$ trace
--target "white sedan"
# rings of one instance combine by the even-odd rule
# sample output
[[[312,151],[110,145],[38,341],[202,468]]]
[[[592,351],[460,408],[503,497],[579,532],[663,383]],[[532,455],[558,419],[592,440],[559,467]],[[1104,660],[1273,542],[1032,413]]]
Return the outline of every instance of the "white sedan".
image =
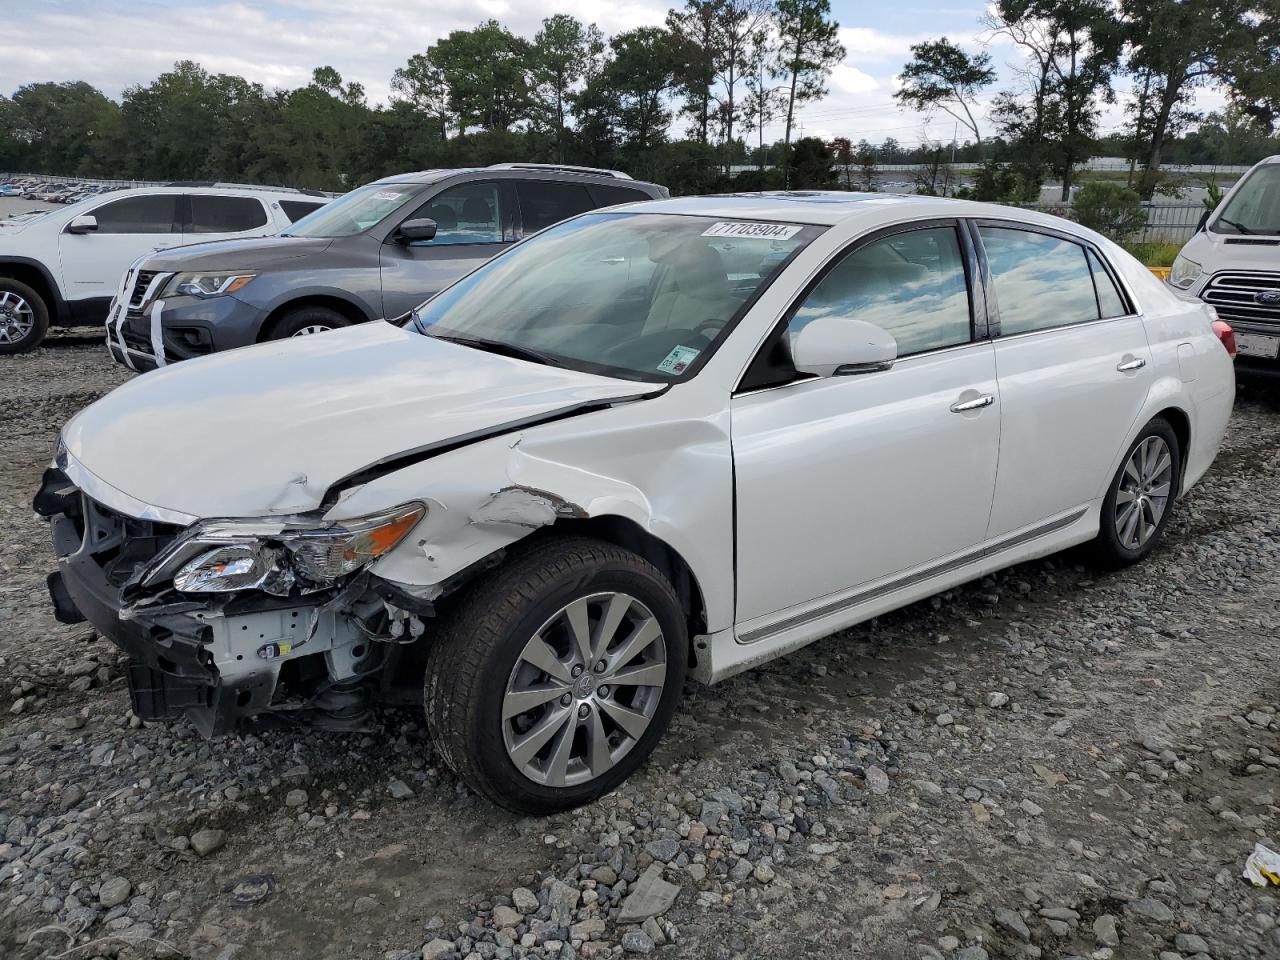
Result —
[[[1011,564],[1089,542],[1103,564],[1132,564],[1156,548],[1178,498],[1206,472],[1218,449],[1235,396],[1229,329],[1202,304],[1181,301],[1113,242],[1063,220],[999,206],[853,193],[797,193],[665,200],[585,214],[522,242],[454,284],[399,324],[379,323],[206,357],[129,382],[70,420],[35,504],[51,520],[59,570],[49,586],[60,619],[87,619],[129,653],[133,710],[145,719],[189,718],[210,735],[276,712],[359,727],[373,702],[422,702],[440,753],[473,788],[516,811],[547,812],[587,802],[620,784],[655,749],[689,677],[712,683],[857,623]]]

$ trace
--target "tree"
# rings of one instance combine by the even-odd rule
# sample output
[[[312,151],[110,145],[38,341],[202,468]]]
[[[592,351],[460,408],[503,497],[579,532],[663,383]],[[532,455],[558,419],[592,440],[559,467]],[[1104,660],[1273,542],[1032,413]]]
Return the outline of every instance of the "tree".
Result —
[[[839,24],[831,18],[829,0],[777,0],[777,24],[779,35],[779,55],[774,72],[788,79],[784,143],[789,147],[796,106],[820,98],[826,94],[825,82],[835,64],[845,57],[846,51],[838,39]],[[788,182],[786,160],[788,151],[784,151],[783,184]]]
[[[943,36],[940,40],[922,42],[911,47],[913,59],[904,66],[900,87],[893,95],[904,109],[909,107],[929,115],[938,109],[943,110],[972,132],[980,148],[981,136],[973,111],[978,93],[995,81],[995,74],[989,53],[981,53],[971,56]]]
[[[475,127],[485,130],[507,130],[519,121],[527,119],[529,111],[528,42],[512,34],[495,20],[489,20],[473,29],[453,31],[427,50],[428,61],[439,71],[448,91],[449,108],[459,125],[459,133]]]
[[[1038,199],[1049,167],[1049,132],[1057,121],[1055,104],[1052,97],[1052,84],[1058,50],[1055,36],[1049,24],[1038,18],[1011,14],[1008,3],[1002,3],[984,17],[983,23],[995,33],[1009,37],[1024,53],[1024,65],[1015,69],[1020,87],[1000,93],[994,101],[991,113],[996,122],[999,135],[1013,142],[1016,148],[1011,171],[1020,183],[1014,192],[1025,201]]]
[[[771,0],[720,0],[716,12],[713,55],[715,76],[723,92],[718,111],[721,118],[724,144],[730,144],[734,138],[734,126],[740,106],[737,99],[737,90],[744,74],[750,70],[749,55],[753,37],[764,28],[772,12]],[[725,171],[728,172],[729,158],[726,151]]]
[[[717,28],[724,0],[687,0],[682,10],[671,9],[667,12],[666,24],[676,51],[675,80],[685,99],[682,112],[695,118],[692,131],[700,144],[708,144],[716,70],[716,56]]]
[[[789,167],[792,171],[792,177],[795,189],[828,189],[838,184],[837,175],[833,167],[833,157],[831,149],[820,139],[813,136],[800,139],[793,146]]]
[[[451,117],[449,110],[449,90],[442,72],[426,54],[415,54],[410,57],[406,66],[395,70],[391,83],[394,98],[410,106],[412,110],[425,116],[434,128],[436,136],[441,140],[446,140]]]
[[[1,100],[5,107],[0,119],[4,125],[12,165],[42,172],[72,175],[88,171],[96,162],[107,159],[119,121],[119,107],[91,85],[83,82],[33,83],[18,88],[11,100]]]
[[[875,149],[866,139],[860,140],[855,149],[854,157],[859,166],[861,185],[864,191],[870,192],[874,190],[874,181],[877,165],[877,158]]]
[[[1274,0],[1263,0],[1245,15],[1244,20],[1252,37],[1249,43],[1237,30],[1221,52],[1219,75],[1228,85],[1231,102],[1255,119],[1268,131],[1274,130],[1280,117],[1280,5]]]
[[[668,31],[658,27],[641,27],[616,35],[610,42],[612,58],[603,71],[602,82],[613,103],[612,112],[621,135],[622,144],[634,155],[663,141],[671,118],[664,101],[675,82],[676,56]]]
[[[1073,207],[1076,219],[1083,225],[1102,233],[1117,241],[1123,240],[1140,230],[1146,224],[1147,212],[1138,193],[1120,184],[1103,181],[1090,181],[1080,188]]]
[[[586,26],[568,14],[558,14],[543,20],[542,28],[535,37],[530,52],[531,68],[537,105],[542,116],[549,119],[549,126],[555,131],[557,160],[563,163],[565,156],[566,132],[566,118],[569,112],[572,87],[581,80],[591,59],[599,56],[604,46],[601,33],[595,25]]]
[[[748,125],[756,127],[758,138],[758,165],[763,171],[766,161],[766,152],[764,146],[764,127],[777,117],[780,90],[768,84],[770,60],[774,52],[773,39],[768,29],[762,28],[752,37],[745,78],[747,93],[744,104],[744,118]]]
[[[1250,0],[1120,0],[1121,13],[1129,27],[1130,70],[1136,73],[1145,72],[1151,79],[1151,98],[1149,144],[1139,192],[1146,199],[1151,198],[1157,184],[1165,141],[1179,126],[1179,107],[1185,104],[1196,86],[1209,82],[1218,72],[1225,53],[1228,60],[1233,52],[1255,42],[1245,16]]]

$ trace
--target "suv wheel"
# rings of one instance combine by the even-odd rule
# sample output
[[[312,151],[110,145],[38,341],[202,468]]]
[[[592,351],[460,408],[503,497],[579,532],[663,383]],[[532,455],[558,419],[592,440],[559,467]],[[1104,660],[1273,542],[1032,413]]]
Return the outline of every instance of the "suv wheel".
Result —
[[[48,308],[38,293],[31,287],[19,281],[5,277],[0,277],[0,354],[15,354],[33,350],[41,343],[47,332],[49,320]]]
[[[273,323],[266,339],[275,340],[324,332],[351,325],[351,321],[338,311],[322,306],[306,306],[287,312]]]
[[[429,729],[444,760],[469,785],[502,806],[521,813],[546,814],[588,803],[622,783],[651,753],[664,732],[680,696],[687,665],[687,626],[674,590],[657,569],[633,553],[601,541],[574,539],[543,543],[477,582],[444,620],[431,652],[425,679],[425,705]]]

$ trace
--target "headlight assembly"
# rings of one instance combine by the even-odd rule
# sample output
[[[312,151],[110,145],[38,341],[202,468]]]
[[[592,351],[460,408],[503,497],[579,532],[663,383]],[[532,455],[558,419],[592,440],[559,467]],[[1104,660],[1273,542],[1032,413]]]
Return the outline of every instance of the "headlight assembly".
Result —
[[[1176,258],[1172,266],[1169,278],[1170,284],[1181,289],[1188,289],[1200,275],[1202,271],[1201,265],[1179,254]]]
[[[383,512],[315,528],[285,526],[273,533],[263,529],[271,520],[223,521],[196,535],[196,539],[213,547],[186,562],[174,576],[174,588],[185,593],[216,593],[258,589],[276,595],[287,595],[295,585],[305,591],[328,588],[373,562],[397,545],[427,512],[421,503],[409,503]]]
[[[171,278],[164,291],[164,295],[186,295],[202,298],[212,298],[233,293],[241,289],[257,276],[252,273],[241,273],[221,272],[219,273],[180,273]]]

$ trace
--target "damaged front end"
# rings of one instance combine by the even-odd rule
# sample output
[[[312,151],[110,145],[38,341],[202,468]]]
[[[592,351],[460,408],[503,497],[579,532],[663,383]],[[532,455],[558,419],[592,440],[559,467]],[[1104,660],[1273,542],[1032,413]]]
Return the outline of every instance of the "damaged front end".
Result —
[[[244,521],[208,521],[186,525],[124,514],[91,497],[61,468],[66,462],[46,470],[33,506],[49,521],[59,569],[48,580],[57,619],[70,623],[88,621],[129,655],[128,679],[134,712],[143,720],[172,720],[186,715],[206,737],[232,731],[244,718],[264,714],[299,717],[343,728],[359,727],[371,701],[413,702],[423,654],[420,638],[435,597],[376,577],[366,567],[401,541],[426,513],[426,506],[415,502],[354,520],[327,523],[317,514]]]

